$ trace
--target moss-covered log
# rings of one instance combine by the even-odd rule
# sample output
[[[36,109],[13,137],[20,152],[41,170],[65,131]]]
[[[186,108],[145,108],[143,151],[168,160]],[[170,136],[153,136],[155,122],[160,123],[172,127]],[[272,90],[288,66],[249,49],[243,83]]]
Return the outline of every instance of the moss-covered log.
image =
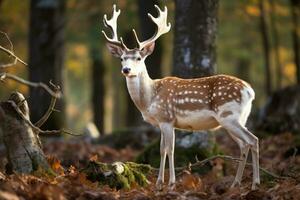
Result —
[[[107,185],[112,188],[121,189],[129,189],[133,184],[137,184],[141,186],[146,186],[148,183],[146,176],[151,170],[151,166],[149,165],[139,164],[131,162],[126,162],[124,163],[120,162],[116,162],[111,164],[103,163],[95,161],[90,161],[86,168],[83,169],[82,172],[86,173],[89,180],[94,182],[98,181],[100,185]]]
[[[24,97],[21,93],[15,92],[10,95],[8,101],[0,102],[0,135],[2,136],[4,144],[6,148],[7,157],[8,161],[7,169],[7,173],[17,172],[18,173],[31,173],[37,170],[48,173],[53,173],[48,163],[40,146],[40,142],[36,134],[29,125],[16,111],[16,109],[13,105],[17,105],[20,110],[28,121],[29,119],[29,109],[26,101]]]

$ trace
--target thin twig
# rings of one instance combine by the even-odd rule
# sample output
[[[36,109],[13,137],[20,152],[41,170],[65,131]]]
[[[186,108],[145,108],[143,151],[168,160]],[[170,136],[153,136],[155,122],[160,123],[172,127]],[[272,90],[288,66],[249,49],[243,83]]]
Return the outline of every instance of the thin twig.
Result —
[[[200,161],[197,161],[194,163],[193,164],[189,163],[188,166],[175,168],[175,170],[180,171],[187,170],[191,170],[191,168],[193,168],[197,167],[202,166],[207,163],[214,159],[219,158],[226,160],[237,162],[240,162],[241,160],[242,159],[231,157],[233,156],[221,155],[215,155]],[[267,169],[260,167],[260,170],[265,173],[275,178],[276,179],[287,179],[290,177],[281,176],[267,170]],[[159,170],[158,168],[152,168],[152,170],[156,171],[160,171]],[[247,162],[246,164],[247,166],[251,166],[253,164]]]
[[[39,82],[31,82],[21,78],[15,75],[4,72],[2,73],[0,73],[0,81],[4,81],[6,79],[10,79],[25,85],[33,87],[38,87],[42,88],[48,93],[52,96],[58,98],[62,97],[61,96],[61,92],[56,92],[49,88],[46,84]]]
[[[11,105],[22,119],[37,133],[48,134],[58,134],[63,133],[68,134],[74,136],[81,136],[84,134],[75,134],[69,131],[63,129],[59,130],[42,130],[38,127],[37,127],[28,119],[26,117],[22,112],[14,101],[8,100],[10,101],[6,101],[11,104]]]
[[[260,170],[266,174],[271,176],[277,179],[287,179],[290,177],[281,176],[267,170],[267,169],[260,167]],[[247,165],[251,165],[251,163],[247,163]]]
[[[203,160],[195,162],[195,163],[189,165],[188,167],[191,168],[198,167],[198,166],[202,166],[207,163],[214,159],[219,158],[226,160],[236,161],[237,162],[241,161],[241,159],[232,157],[231,156],[223,155],[214,155],[216,156],[212,156]],[[176,168],[176,170],[183,170],[187,168],[187,167],[178,167],[180,168]]]
[[[2,33],[7,39],[11,47],[11,48],[9,51],[6,47],[5,49],[1,44],[0,46],[0,50],[1,50],[6,53],[10,56],[14,57],[14,61],[11,63],[6,64],[2,64],[1,63],[0,68],[6,68],[14,66],[18,61],[24,65],[27,66],[29,65],[17,56],[14,54],[13,49],[13,45],[10,39],[7,34],[8,33],[6,33],[2,31],[0,31],[0,33]]]
[[[55,107],[57,99],[57,95],[53,96],[52,96],[50,104],[45,114],[43,115],[41,119],[37,121],[34,125],[38,127],[41,127],[47,120],[50,116],[53,111],[55,111],[54,107]],[[54,89],[55,93],[59,93],[60,91],[60,87],[55,85],[50,81],[50,86],[51,84]]]

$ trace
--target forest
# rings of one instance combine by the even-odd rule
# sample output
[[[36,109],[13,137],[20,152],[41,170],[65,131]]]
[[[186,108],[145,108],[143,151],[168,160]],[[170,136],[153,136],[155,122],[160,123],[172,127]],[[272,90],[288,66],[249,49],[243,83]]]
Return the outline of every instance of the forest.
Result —
[[[300,0],[251,0],[245,1],[225,0],[105,0],[0,0],[0,200],[39,199],[59,200],[72,199],[224,199],[274,199],[279,200],[300,199]]]

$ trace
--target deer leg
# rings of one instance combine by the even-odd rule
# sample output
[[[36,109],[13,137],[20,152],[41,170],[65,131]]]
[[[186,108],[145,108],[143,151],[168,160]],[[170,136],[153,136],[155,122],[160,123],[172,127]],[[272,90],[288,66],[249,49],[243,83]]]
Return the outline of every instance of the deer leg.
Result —
[[[175,183],[175,177],[174,158],[174,154],[175,136],[174,129],[172,124],[166,123],[162,123],[160,126],[162,132],[164,136],[165,147],[167,155],[168,155],[169,167],[169,175],[170,173],[169,180],[169,189],[174,189]]]
[[[254,143],[251,147],[252,162],[253,166],[253,177],[252,190],[253,190],[257,189],[257,185],[261,184],[260,183],[259,166],[259,147],[258,138],[251,133],[249,131],[249,133],[253,135],[255,139],[254,142]]]
[[[161,157],[160,161],[160,165],[158,178],[156,184],[157,189],[162,190],[164,181],[164,174],[166,158],[166,155],[167,151],[166,153],[165,141],[165,137],[163,132],[161,129],[161,133],[160,148],[160,157]]]
[[[249,153],[250,146],[245,143],[241,140],[234,136],[230,133],[229,133],[230,135],[233,139],[239,146],[240,150],[240,157],[241,161],[239,163],[236,175],[234,181],[231,186],[231,187],[235,187],[236,185],[240,186],[241,185],[242,177],[246,162],[247,162],[248,153]]]
[[[259,167],[259,155],[258,138],[249,131],[237,121],[231,119],[229,120],[224,119],[218,122],[235,137],[239,139],[246,144],[247,148],[251,148],[252,158],[253,176],[252,189],[256,189],[257,185],[260,184]],[[246,159],[244,159],[241,165],[245,165]],[[237,171],[237,175],[239,175],[238,173],[242,173],[238,171]],[[247,151],[247,149],[244,150]],[[242,170],[242,169],[243,168],[239,169]]]

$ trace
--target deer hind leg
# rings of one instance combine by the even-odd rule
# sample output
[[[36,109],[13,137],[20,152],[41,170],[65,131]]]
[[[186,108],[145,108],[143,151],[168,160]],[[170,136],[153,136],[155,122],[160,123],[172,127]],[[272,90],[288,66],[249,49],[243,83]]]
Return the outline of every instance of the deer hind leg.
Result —
[[[161,123],[160,126],[161,131],[164,138],[164,148],[166,153],[168,157],[169,169],[170,176],[169,177],[169,189],[174,189],[175,183],[175,177],[174,158],[174,153],[175,139],[175,135],[173,125],[169,123]]]
[[[248,147],[249,148],[250,148],[252,156],[253,177],[252,188],[252,189],[256,189],[257,185],[260,184],[259,167],[259,153],[258,138],[249,131],[243,126],[242,126],[238,120],[235,120],[229,117],[229,119],[224,119],[218,120],[222,127],[223,127],[235,137],[242,141],[245,145],[246,146],[244,150],[246,152]],[[239,174],[242,173],[242,168],[243,170],[246,160],[247,159],[242,159],[242,161],[239,166],[237,173],[238,177],[242,175]]]
[[[247,159],[250,147],[249,145],[248,145],[244,142],[238,138],[233,135],[233,134],[229,132],[229,134],[238,145],[240,149],[240,157],[241,161],[239,162],[237,172],[234,181],[231,186],[231,187],[235,187],[236,185],[240,186],[241,185],[242,177]]]

